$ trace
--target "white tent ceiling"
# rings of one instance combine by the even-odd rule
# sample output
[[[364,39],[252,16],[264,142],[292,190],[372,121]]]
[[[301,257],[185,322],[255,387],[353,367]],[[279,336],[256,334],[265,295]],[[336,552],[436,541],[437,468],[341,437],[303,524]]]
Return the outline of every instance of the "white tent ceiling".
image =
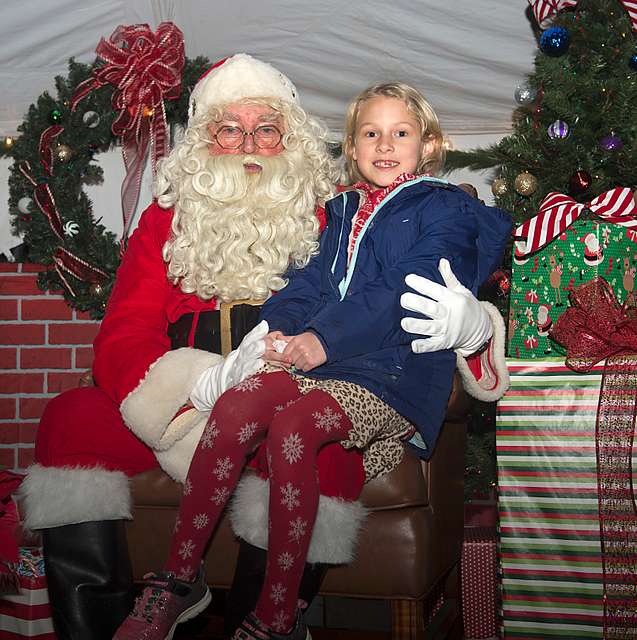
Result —
[[[204,55],[213,61],[243,50],[274,64],[294,80],[306,109],[322,118],[336,134],[340,129],[347,101],[362,88],[379,80],[402,79],[423,90],[440,115],[444,129],[458,149],[497,140],[508,132],[514,107],[513,90],[532,68],[535,43],[524,0],[265,0],[202,1],[198,0],[3,0],[0,28],[0,137],[14,134],[28,107],[45,89],[54,92],[54,75],[66,75],[68,58],[91,63],[99,37],[108,37],[118,25],[144,22],[155,28],[160,21],[171,20],[184,31],[186,56]],[[0,167],[0,242],[6,225],[6,163]],[[105,198],[103,193],[94,196],[97,210],[100,198],[111,210],[117,210],[117,199]]]

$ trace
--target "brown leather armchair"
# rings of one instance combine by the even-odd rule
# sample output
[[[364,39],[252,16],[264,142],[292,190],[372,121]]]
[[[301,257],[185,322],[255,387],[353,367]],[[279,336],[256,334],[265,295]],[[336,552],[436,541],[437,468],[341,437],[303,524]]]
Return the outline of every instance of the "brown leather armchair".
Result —
[[[330,568],[323,582],[320,594],[392,601],[392,638],[399,640],[445,637],[450,626],[459,621],[459,605],[454,597],[463,531],[463,487],[465,434],[470,403],[457,374],[444,423],[432,460],[424,463],[409,453],[394,471],[367,484],[361,498],[371,512],[361,534],[355,561],[349,565]],[[181,486],[161,471],[151,471],[133,478],[134,519],[128,525],[128,538],[135,579],[139,581],[145,573],[161,566],[166,557],[181,494]],[[212,587],[230,588],[239,546],[225,517],[214,536],[205,560],[207,580]]]

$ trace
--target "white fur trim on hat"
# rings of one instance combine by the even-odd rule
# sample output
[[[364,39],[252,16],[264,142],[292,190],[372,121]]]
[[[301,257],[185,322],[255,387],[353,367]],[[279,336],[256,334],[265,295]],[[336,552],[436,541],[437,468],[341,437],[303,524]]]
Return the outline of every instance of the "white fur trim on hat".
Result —
[[[231,103],[246,98],[279,98],[288,102],[299,103],[297,90],[290,80],[282,73],[269,64],[261,61],[245,53],[239,53],[214,66],[203,75],[191,93],[189,105],[189,115],[191,119],[196,112],[207,111],[212,106]]]

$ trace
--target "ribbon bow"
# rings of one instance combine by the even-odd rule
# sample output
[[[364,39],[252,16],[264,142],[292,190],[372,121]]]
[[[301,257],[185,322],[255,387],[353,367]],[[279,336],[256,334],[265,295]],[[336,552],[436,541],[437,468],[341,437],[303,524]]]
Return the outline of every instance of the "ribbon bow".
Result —
[[[590,370],[594,364],[608,357],[622,353],[637,353],[637,308],[619,305],[610,286],[602,277],[597,277],[592,280],[579,286],[572,291],[569,297],[571,305],[558,319],[549,332],[551,338],[567,349],[566,365],[578,372],[585,372]]]
[[[576,6],[579,0],[528,0],[537,21],[541,28],[544,29],[549,25],[554,15],[564,9]],[[637,32],[637,0],[619,0],[628,13],[633,31]]]
[[[122,248],[126,241],[139,195],[145,158],[150,144],[152,170],[155,174],[157,161],[169,152],[169,139],[164,100],[178,99],[181,88],[181,76],[185,61],[183,35],[180,29],[170,22],[162,22],[154,34],[147,24],[119,26],[107,40],[101,39],[96,49],[97,56],[106,63],[95,69],[92,76],[78,86],[71,100],[71,110],[75,110],[79,102],[93,90],[108,84],[115,86],[111,104],[118,114],[112,126],[113,134],[121,138],[126,174],[121,191],[124,226],[122,237]]]
[[[604,222],[616,224],[626,227],[633,228],[637,227],[637,205],[634,200],[632,191],[626,187],[618,187],[601,194],[588,203],[577,203],[573,198],[557,192],[550,192],[541,203],[539,213],[516,228],[514,235],[518,241],[516,245],[516,256],[521,257],[535,252],[551,242],[568,228],[585,211],[589,211],[595,214]],[[520,241],[526,238],[526,242]]]

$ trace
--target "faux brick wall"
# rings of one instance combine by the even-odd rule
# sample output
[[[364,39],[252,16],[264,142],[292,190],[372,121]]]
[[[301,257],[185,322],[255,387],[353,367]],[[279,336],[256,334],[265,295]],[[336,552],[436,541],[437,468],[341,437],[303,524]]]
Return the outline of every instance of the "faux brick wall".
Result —
[[[39,419],[45,405],[50,398],[67,389],[78,386],[80,377],[91,367],[93,358],[92,343],[99,327],[99,322],[91,320],[86,313],[73,311],[60,295],[42,292],[37,285],[37,273],[43,269],[42,265],[0,263],[0,466],[20,471],[25,469],[33,460],[33,450]]]

